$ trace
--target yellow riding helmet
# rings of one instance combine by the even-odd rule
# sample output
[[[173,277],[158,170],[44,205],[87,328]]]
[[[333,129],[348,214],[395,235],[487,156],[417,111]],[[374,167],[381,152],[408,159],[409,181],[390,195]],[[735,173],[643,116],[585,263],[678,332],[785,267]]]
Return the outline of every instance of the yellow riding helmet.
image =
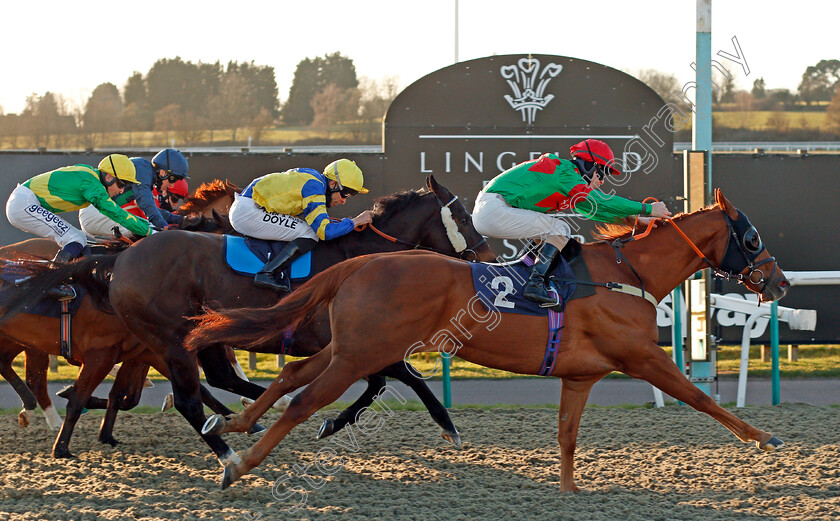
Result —
[[[345,158],[342,158],[335,161],[326,166],[323,173],[327,178],[338,182],[341,187],[352,189],[360,193],[367,193],[369,189],[363,188],[364,180],[362,172],[355,162]]]
[[[107,156],[99,163],[98,168],[100,171],[111,175],[123,181],[138,184],[139,182],[136,178],[136,170],[134,165],[127,156],[120,154],[112,154]]]

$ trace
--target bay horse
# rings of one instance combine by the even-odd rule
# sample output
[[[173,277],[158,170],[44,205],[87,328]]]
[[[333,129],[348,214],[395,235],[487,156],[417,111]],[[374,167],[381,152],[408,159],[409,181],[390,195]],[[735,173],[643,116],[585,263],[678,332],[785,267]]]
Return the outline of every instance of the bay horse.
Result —
[[[149,353],[138,356],[142,349],[137,339],[126,330],[117,317],[99,309],[89,295],[84,295],[74,320],[71,339],[74,356],[69,362],[76,365],[89,364],[84,379],[74,386],[74,394],[79,392],[71,407],[68,401],[68,411],[108,408],[99,432],[99,441],[113,446],[118,443],[112,433],[117,410],[127,410],[137,405],[150,364],[154,364],[161,374],[167,375],[168,371],[162,362]],[[61,356],[59,333],[59,319],[22,313],[0,326],[0,374],[11,384],[22,400],[24,407],[18,416],[20,425],[26,427],[34,414],[35,408],[40,405],[50,427],[55,429],[62,428],[53,447],[53,456],[70,458],[69,443],[77,416],[73,413],[70,422],[63,424],[51,401],[47,386],[47,371],[50,355]],[[229,207],[238,188],[228,181],[217,180],[200,186],[194,195],[188,198],[181,211],[185,218],[179,228],[184,230],[225,232],[231,230],[229,222],[217,215],[213,215],[214,210]],[[53,240],[34,238],[0,248],[0,259],[46,260],[53,258],[60,248]],[[104,368],[106,373],[112,369],[106,365],[115,357],[128,362],[118,372],[108,401],[89,395],[103,378],[90,377],[94,364],[98,374]],[[22,352],[26,355],[26,384],[22,381],[11,366],[13,359]],[[218,413],[226,413],[230,410],[218,403],[206,389],[201,389],[205,403]],[[117,251],[121,250],[119,241],[109,241],[107,247]]]
[[[172,231],[147,237],[117,256],[92,256],[35,277],[27,290],[30,295],[64,280],[80,276],[79,282],[108,292],[109,302],[128,330],[166,361],[173,389],[175,406],[207,443],[223,465],[238,458],[219,436],[201,433],[206,420],[199,398],[199,385],[196,355],[183,349],[183,339],[195,324],[191,318],[207,307],[270,306],[279,300],[275,292],[254,286],[252,277],[234,276],[222,256],[224,238],[217,235]],[[424,190],[399,193],[379,199],[373,210],[373,226],[336,239],[319,243],[312,254],[312,272],[317,273],[341,261],[364,254],[420,248],[458,257],[492,261],[495,255],[473,226],[471,218],[463,203],[445,187],[429,176]],[[299,328],[288,341],[264,347],[263,352],[308,356],[317,352],[330,342],[331,333],[327,314],[315,315],[307,328]],[[459,444],[458,434],[447,412],[422,380],[400,363],[384,369],[383,375],[397,377],[417,392],[436,422],[442,427],[444,439]],[[223,360],[223,343],[200,352],[209,384],[256,400],[265,389],[236,377],[228,363],[219,363],[215,369],[229,374],[215,374],[213,382],[208,368],[213,358]],[[352,408],[359,411],[371,403],[377,394],[369,389]],[[84,275],[93,272],[110,272],[110,285],[105,287],[98,279]],[[24,302],[11,299],[7,305],[10,314]],[[349,424],[356,420],[356,413],[342,416]],[[166,298],[161,298],[160,288],[166,288]]]
[[[435,336],[446,330],[459,357],[474,363],[521,374],[539,374],[545,355],[548,335],[546,317],[497,312],[479,303],[468,264],[421,251],[368,256],[350,260],[322,273],[271,308],[211,312],[196,326],[185,344],[194,351],[221,342],[252,348],[275,342],[279,324],[301,324],[316,310],[328,306],[333,337],[327,348],[309,359],[288,363],[266,393],[253,404],[221,426],[216,432],[240,431],[264,413],[273,396],[307,386],[262,438],[223,471],[223,489],[258,465],[289,432],[317,410],[337,399],[357,377],[406,358],[422,342],[420,351],[435,351]],[[645,239],[629,241],[629,227],[606,229],[603,242],[583,246],[583,257],[597,285],[595,295],[567,302],[561,340],[550,375],[562,379],[558,439],[561,450],[561,491],[579,491],[574,480],[574,453],[580,418],[592,385],[614,370],[647,381],[671,396],[713,417],[743,441],[755,441],[761,450],[773,450],[782,446],[781,440],[738,419],[686,379],[659,344],[655,305],[641,297],[609,290],[607,282],[617,282],[626,287],[640,283],[657,303],[700,268],[711,267],[717,272],[737,279],[767,302],[783,297],[789,284],[746,217],[716,190],[716,205],[660,223]],[[616,263],[618,250],[625,260]],[[425,274],[420,282],[415,274]]]

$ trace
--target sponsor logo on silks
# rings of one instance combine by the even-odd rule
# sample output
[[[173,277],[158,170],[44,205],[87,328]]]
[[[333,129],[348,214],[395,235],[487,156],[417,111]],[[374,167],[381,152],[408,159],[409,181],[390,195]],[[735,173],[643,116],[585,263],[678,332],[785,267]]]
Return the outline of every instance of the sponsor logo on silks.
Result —
[[[267,211],[263,217],[263,222],[269,222],[273,224],[287,228],[292,229],[296,229],[297,224],[301,221],[294,217],[286,215],[274,213],[268,213]]]
[[[552,78],[556,77],[562,70],[562,65],[550,63],[540,72],[540,61],[531,57],[520,59],[516,65],[506,65],[501,67],[500,72],[511,88],[514,95],[503,95],[513,109],[520,111],[524,122],[529,125],[533,124],[537,111],[541,110],[554,98],[554,94],[545,95],[545,90]]]
[[[42,221],[52,229],[58,236],[62,236],[69,231],[69,225],[64,221],[53,213],[46,209],[38,205],[31,205],[25,209],[26,212]]]

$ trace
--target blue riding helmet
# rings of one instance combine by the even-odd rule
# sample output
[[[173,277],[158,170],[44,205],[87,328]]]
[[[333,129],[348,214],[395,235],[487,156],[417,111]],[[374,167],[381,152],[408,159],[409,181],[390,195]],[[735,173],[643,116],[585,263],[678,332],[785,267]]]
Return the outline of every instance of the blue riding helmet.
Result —
[[[189,179],[188,175],[189,167],[187,160],[182,153],[175,149],[170,148],[166,148],[157,153],[151,161],[156,170],[164,170],[181,178]]]

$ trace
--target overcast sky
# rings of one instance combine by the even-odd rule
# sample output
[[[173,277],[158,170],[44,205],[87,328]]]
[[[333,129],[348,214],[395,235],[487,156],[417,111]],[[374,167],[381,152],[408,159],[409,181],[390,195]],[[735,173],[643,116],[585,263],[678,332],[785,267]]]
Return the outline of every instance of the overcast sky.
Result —
[[[21,111],[29,94],[59,93],[81,106],[96,86],[109,81],[121,89],[134,70],[145,74],[157,59],[178,57],[195,62],[252,61],[275,68],[281,101],[287,98],[296,65],[301,59],[338,51],[354,60],[358,75],[379,79],[386,76],[398,76],[402,87],[455,61],[455,0],[254,1],[169,1],[147,0],[140,2],[95,1],[61,2],[50,0],[40,2],[2,1],[0,10],[0,105],[7,114]],[[509,0],[459,0],[459,57],[461,61],[497,54],[552,54],[581,58],[626,71],[651,68],[675,74],[681,83],[693,79],[696,0]],[[736,35],[750,70],[749,76],[735,66],[737,86],[750,89],[755,78],[764,77],[767,87],[796,89],[805,68],[823,59],[840,58],[840,43],[835,32],[840,6],[836,0],[790,2],[779,0],[712,0],[712,49],[735,53],[730,39]]]

